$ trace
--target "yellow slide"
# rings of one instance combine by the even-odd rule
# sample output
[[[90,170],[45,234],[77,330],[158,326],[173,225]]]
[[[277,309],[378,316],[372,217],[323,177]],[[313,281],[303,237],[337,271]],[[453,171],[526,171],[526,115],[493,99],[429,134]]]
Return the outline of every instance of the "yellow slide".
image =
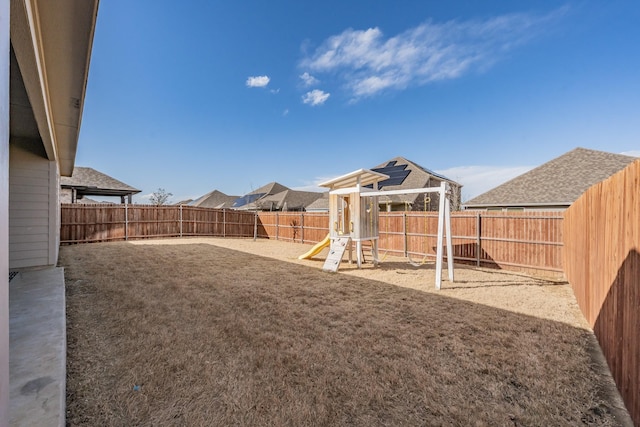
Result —
[[[309,259],[316,255],[320,252],[331,243],[330,234],[326,234],[328,235],[321,241],[315,245],[307,252],[306,253],[299,256],[298,259],[302,260],[303,259]]]

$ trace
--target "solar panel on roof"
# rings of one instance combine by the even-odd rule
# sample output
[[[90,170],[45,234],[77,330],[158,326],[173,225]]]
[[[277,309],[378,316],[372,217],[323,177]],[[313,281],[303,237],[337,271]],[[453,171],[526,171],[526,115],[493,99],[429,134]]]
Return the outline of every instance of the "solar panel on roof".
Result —
[[[391,161],[385,167],[372,169],[372,171],[379,172],[385,174],[389,176],[389,178],[378,183],[378,188],[381,189],[386,186],[390,186],[401,185],[407,177],[410,174],[411,170],[406,170],[408,165],[396,165],[397,161]],[[372,185],[368,186],[369,187],[374,187]]]
[[[389,166],[388,165],[382,168],[376,168],[371,170],[378,172],[385,171],[384,173],[391,173],[403,171],[407,168],[407,165]]]
[[[257,193],[259,194],[254,194],[246,195],[235,200],[232,206],[233,207],[239,207],[244,206],[251,203],[265,195],[267,193]]]

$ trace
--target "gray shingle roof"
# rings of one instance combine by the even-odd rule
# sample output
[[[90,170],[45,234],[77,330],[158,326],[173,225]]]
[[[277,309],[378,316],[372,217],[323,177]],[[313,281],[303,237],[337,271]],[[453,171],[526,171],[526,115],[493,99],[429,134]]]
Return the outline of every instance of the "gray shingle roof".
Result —
[[[309,204],[306,208],[307,211],[329,211],[329,191],[325,192],[321,193],[321,197]]]
[[[313,202],[322,197],[322,193],[318,192],[313,192],[293,190],[286,190],[276,194],[266,196],[256,201],[256,205],[262,209],[285,210],[300,210],[305,208]]]
[[[272,182],[265,185],[247,194],[249,195],[258,194],[272,195],[276,194],[289,189],[289,188],[276,182]]]
[[[142,190],[137,189],[92,168],[86,167],[75,167],[71,177],[61,177],[61,188],[73,188],[77,189],[79,194],[94,195],[104,195],[108,196],[136,194]]]
[[[232,206],[234,202],[239,196],[230,196],[223,193],[217,190],[213,190],[197,199],[192,201],[187,204],[190,206],[200,207],[215,208],[223,208]]]
[[[233,203],[231,207],[235,209],[246,210],[251,210],[260,209],[256,202],[268,196],[280,193],[290,189],[276,182],[271,182],[243,196],[236,199]]]
[[[587,149],[579,147],[511,180],[470,200],[463,205],[468,208],[497,206],[497,207],[556,206],[569,206],[586,190],[591,186],[605,179],[624,168],[637,158],[629,156]]]

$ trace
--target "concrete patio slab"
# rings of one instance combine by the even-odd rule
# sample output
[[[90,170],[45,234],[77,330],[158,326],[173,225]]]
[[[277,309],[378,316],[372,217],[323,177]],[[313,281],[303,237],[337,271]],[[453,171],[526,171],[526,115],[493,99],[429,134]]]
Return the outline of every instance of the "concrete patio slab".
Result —
[[[64,269],[51,267],[40,269],[24,270],[11,280],[9,287],[10,301],[10,426],[65,426],[66,362],[66,335]]]

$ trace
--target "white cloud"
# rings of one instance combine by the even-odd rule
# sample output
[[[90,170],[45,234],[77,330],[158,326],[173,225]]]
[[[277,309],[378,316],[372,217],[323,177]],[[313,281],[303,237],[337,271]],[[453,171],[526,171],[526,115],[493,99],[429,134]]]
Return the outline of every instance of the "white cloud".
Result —
[[[306,93],[302,98],[304,104],[309,104],[312,106],[323,105],[330,96],[330,93],[327,93],[321,90],[315,89]]]
[[[283,116],[287,116],[289,113],[289,109],[285,109],[282,114]]]
[[[626,151],[621,153],[621,154],[629,156],[638,157],[640,157],[640,150],[629,150],[631,151]]]
[[[325,187],[321,187],[319,184],[333,179],[341,175],[335,175],[331,176],[324,176],[316,177],[311,181],[305,181],[303,185],[298,186],[294,187],[295,190],[302,191],[325,192],[329,190],[329,189]]]
[[[514,178],[532,169],[535,166],[514,166],[510,167],[498,166],[461,166],[435,171],[463,185],[462,192],[462,198],[463,202],[467,201],[489,190]]]
[[[265,75],[266,76],[251,76],[247,78],[246,82],[246,86],[249,87],[266,87],[270,81],[269,77]]]
[[[311,75],[307,72],[306,72],[299,76],[305,86],[308,87],[316,85],[320,82],[318,79]]]
[[[481,70],[486,69],[502,57],[504,53],[545,32],[551,22],[567,12],[565,7],[544,16],[528,14],[510,14],[483,20],[453,21],[442,23],[426,22],[387,39],[379,28],[360,30],[348,29],[325,40],[312,54],[301,61],[301,66],[317,73],[336,73],[352,96],[358,98],[374,95],[386,89],[400,90],[412,85],[421,85],[435,81],[457,78],[476,69]]]

